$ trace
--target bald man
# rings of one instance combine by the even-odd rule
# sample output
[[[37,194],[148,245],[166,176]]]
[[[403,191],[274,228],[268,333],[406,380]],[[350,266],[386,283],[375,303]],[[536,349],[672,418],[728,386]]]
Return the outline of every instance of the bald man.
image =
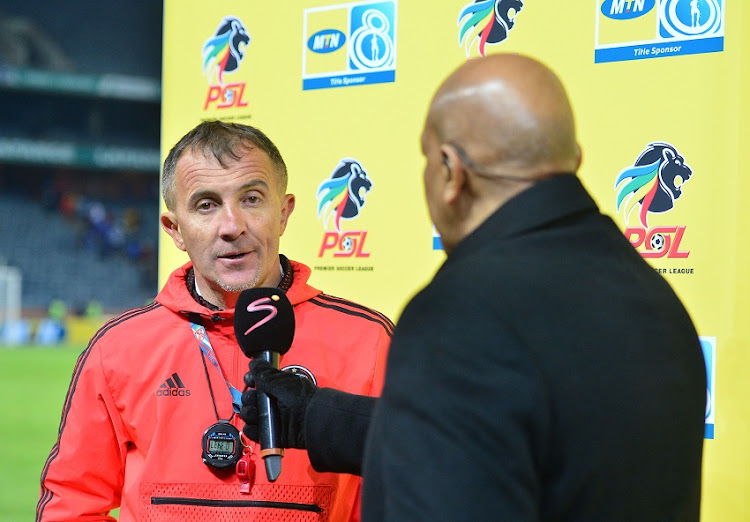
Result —
[[[510,53],[469,60],[446,79],[432,99],[421,138],[427,206],[449,256],[434,278],[405,308],[393,335],[382,398],[376,400],[320,388],[257,362],[253,368],[257,387],[278,400],[287,437],[306,449],[316,470],[362,474],[362,452],[365,447],[362,521],[487,521],[654,522],[699,520],[706,372],[698,337],[688,314],[668,284],[635,251],[611,219],[602,215],[575,174],[582,160],[571,107],[562,83],[546,66],[530,58]],[[243,420],[258,424],[253,391],[243,398]]]
[[[394,332],[383,391],[368,431],[364,466],[363,521],[608,521],[698,521],[699,515],[706,374],[699,341],[690,317],[668,284],[635,251],[612,220],[601,214],[575,174],[581,162],[572,111],[562,84],[547,67],[528,57],[505,53],[468,61],[444,81],[431,103],[420,142],[425,157],[424,184],[428,207],[449,256],[434,278],[405,308]]]

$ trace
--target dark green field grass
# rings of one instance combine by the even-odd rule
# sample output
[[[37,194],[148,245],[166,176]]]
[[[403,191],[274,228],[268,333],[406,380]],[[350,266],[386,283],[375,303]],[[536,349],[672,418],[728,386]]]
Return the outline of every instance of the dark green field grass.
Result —
[[[10,522],[34,520],[37,500],[39,493],[39,479],[43,465],[56,439],[62,407],[76,360],[83,347],[79,346],[43,347],[0,347],[0,520]]]

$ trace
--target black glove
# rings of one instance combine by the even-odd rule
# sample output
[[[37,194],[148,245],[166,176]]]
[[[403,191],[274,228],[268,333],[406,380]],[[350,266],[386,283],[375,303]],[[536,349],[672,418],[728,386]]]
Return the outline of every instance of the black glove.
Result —
[[[281,427],[281,438],[280,443],[283,448],[306,449],[304,424],[306,412],[310,400],[318,388],[307,378],[273,368],[269,363],[261,359],[252,359],[250,363],[250,370],[244,377],[245,382],[248,387],[255,387],[246,390],[242,396],[242,406],[240,412],[240,416],[245,423],[243,430],[244,434],[251,440],[259,442],[258,423],[257,390],[265,393],[274,401],[278,409]]]

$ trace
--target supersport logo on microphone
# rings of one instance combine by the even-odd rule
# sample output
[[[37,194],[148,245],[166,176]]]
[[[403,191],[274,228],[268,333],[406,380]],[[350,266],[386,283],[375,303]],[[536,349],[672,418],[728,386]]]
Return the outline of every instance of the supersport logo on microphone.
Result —
[[[279,301],[279,295],[273,295],[269,297],[263,297],[252,302],[247,305],[246,310],[251,313],[255,312],[264,311],[264,310],[271,313],[258,322],[254,324],[244,332],[244,335],[248,335],[249,333],[270,321],[278,315],[278,309],[272,304],[264,304],[272,301]]]
[[[269,350],[284,353],[290,348],[294,338],[295,324],[293,307],[282,290],[275,288],[268,288],[258,287],[244,290],[240,295],[235,306],[234,321],[235,336],[242,350],[250,359],[261,352]]]

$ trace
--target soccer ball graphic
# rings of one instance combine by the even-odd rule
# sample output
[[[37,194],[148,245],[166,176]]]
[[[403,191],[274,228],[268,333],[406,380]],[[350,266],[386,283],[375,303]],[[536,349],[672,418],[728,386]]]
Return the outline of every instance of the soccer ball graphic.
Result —
[[[345,237],[347,238],[344,238],[341,244],[343,251],[348,252],[352,250],[353,246],[353,240],[349,237]]]
[[[650,245],[652,250],[659,251],[663,249],[665,244],[665,240],[662,234],[654,234],[650,240]]]

